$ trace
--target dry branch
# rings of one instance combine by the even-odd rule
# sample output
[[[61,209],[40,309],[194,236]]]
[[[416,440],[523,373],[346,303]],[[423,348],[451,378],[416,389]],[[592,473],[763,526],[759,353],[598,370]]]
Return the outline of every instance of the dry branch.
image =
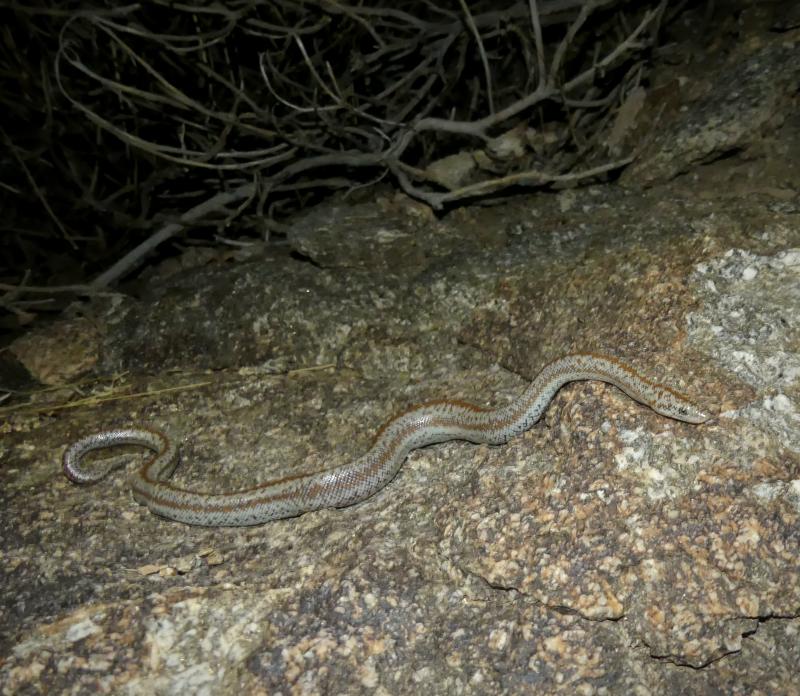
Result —
[[[46,207],[62,239],[78,245],[99,235],[108,247],[116,247],[111,229],[129,230],[144,238],[90,284],[95,290],[113,283],[139,265],[155,247],[192,225],[230,231],[233,221],[243,227],[281,229],[281,220],[332,190],[360,187],[373,180],[395,181],[404,191],[437,209],[517,187],[573,184],[607,174],[631,161],[629,156],[608,157],[604,142],[615,111],[639,81],[647,49],[655,43],[668,0],[462,0],[444,7],[428,1],[355,3],[344,0],[251,0],[245,3],[174,4],[156,0],[116,7],[103,0],[90,10],[83,3],[50,1],[51,7],[16,5],[21,20],[53,31],[57,41],[51,73],[45,61],[40,83],[57,85],[59,98],[73,109],[72,121],[60,125],[49,96],[46,117],[54,139],[46,164],[96,219],[94,235],[78,234],[41,182],[40,153],[15,142],[12,151],[27,179],[30,196]],[[458,152],[474,152],[483,165],[472,170],[471,178],[446,187],[427,173],[428,166]],[[525,133],[502,157],[492,147],[500,135],[512,132]],[[554,133],[552,149],[537,149],[535,135]],[[82,153],[92,144],[108,157],[88,161]],[[19,106],[11,102],[5,105],[21,121]],[[56,135],[59,127],[72,129],[68,139]],[[66,143],[79,143],[75,151],[66,150]]]

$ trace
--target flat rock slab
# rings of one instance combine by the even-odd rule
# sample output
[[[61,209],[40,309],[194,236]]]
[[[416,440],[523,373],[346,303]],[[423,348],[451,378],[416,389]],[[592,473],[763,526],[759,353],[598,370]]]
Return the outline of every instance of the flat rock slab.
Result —
[[[253,248],[247,258],[207,257],[199,267],[156,271],[141,298],[103,297],[15,343],[10,350],[23,367],[49,388],[6,416],[0,448],[0,687],[1,693],[476,693],[603,693],[796,694],[800,644],[800,342],[800,208],[795,154],[800,126],[791,109],[795,86],[749,110],[714,104],[716,93],[733,101],[758,97],[795,34],[783,33],[730,59],[745,76],[741,93],[720,84],[689,114],[677,109],[647,155],[652,178],[637,182],[514,199],[495,207],[456,210],[437,220],[399,195],[357,205],[334,200],[300,220],[285,249]],[[73,486],[59,472],[64,445],[93,430],[140,422],[164,429],[183,442],[177,483],[196,490],[227,491],[278,477],[330,467],[363,453],[381,424],[409,404],[448,396],[485,406],[509,403],[546,362],[575,349],[607,352],[684,391],[718,415],[701,426],[670,421],[601,382],[572,383],[559,391],[539,424],[501,448],[452,442],[413,452],[393,482],[361,504],[242,529],[193,528],[160,519],[133,502],[121,470],[92,488]],[[777,158],[736,161],[730,151],[754,152],[752,132],[730,123],[713,138],[690,140],[699,122],[707,131],[718,114],[758,115],[760,125],[782,124],[766,152],[785,154],[785,170]],[[701,170],[696,163],[722,154],[729,158]],[[142,457],[132,448],[112,456]],[[663,184],[682,170],[693,175]],[[726,172],[739,183],[726,189]]]
[[[94,372],[129,372],[122,384],[101,379],[92,390],[98,403],[58,414],[16,415],[4,442],[2,501],[3,640],[6,657],[0,672],[9,693],[36,685],[133,693],[178,691],[335,692],[523,693],[538,684],[549,690],[611,687],[627,691],[710,691],[790,693],[798,658],[797,619],[800,602],[800,462],[794,410],[798,394],[794,326],[800,282],[800,228],[796,211],[774,206],[693,203],[677,194],[639,195],[599,187],[533,208],[524,202],[474,213],[473,224],[502,228],[502,247],[481,253],[454,244],[446,261],[388,276],[271,257],[171,276],[141,301],[97,306]],[[557,394],[542,423],[502,448],[451,443],[414,452],[395,480],[365,503],[245,529],[200,529],[164,521],[132,502],[122,472],[93,487],[76,487],[62,478],[57,460],[65,443],[95,428],[144,421],[184,440],[178,482],[194,489],[227,490],[270,478],[330,466],[361,453],[380,424],[407,404],[445,395],[498,406],[517,395],[545,361],[577,347],[608,351],[683,389],[720,414],[712,423],[695,426],[664,419],[603,383],[575,383]],[[208,310],[211,297],[238,296],[247,288],[241,312]],[[179,339],[193,324],[204,341]]]

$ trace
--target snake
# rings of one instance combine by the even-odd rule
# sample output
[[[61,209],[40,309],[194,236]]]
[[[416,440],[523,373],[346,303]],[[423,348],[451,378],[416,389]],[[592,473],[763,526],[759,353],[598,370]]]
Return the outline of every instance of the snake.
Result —
[[[131,476],[130,485],[134,499],[158,516],[186,524],[212,527],[256,525],[325,508],[342,508],[367,499],[393,480],[411,450],[434,444],[462,440],[478,444],[501,445],[527,430],[538,421],[559,389],[568,382],[597,380],[614,385],[636,401],[669,418],[692,424],[706,423],[712,416],[678,391],[650,379],[620,359],[594,353],[572,353],[548,363],[519,397],[498,408],[484,408],[461,400],[447,399],[425,402],[397,414],[379,429],[369,450],[360,457],[334,467],[313,472],[276,478],[254,486],[230,492],[196,492],[168,482],[179,462],[177,445],[163,432],[145,426],[104,430],[79,439],[64,450],[62,461],[63,473],[74,483],[85,484],[98,482],[121,464],[108,463],[87,469],[83,461],[87,452],[119,445],[134,445],[149,449],[152,453]]]

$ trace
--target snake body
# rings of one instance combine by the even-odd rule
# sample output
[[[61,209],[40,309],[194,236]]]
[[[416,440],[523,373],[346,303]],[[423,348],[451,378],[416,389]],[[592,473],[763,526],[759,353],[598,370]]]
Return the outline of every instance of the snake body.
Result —
[[[177,446],[162,432],[145,428],[126,428],[102,431],[79,440],[66,449],[63,456],[63,472],[74,483],[93,483],[105,477],[114,467],[110,466],[90,472],[82,467],[82,458],[90,451],[117,445],[137,445],[151,449],[154,453],[131,477],[131,487],[135,500],[157,515],[188,524],[208,526],[234,526],[253,525],[329,507],[344,507],[366,499],[384,487],[396,474],[410,451],[428,445],[454,440],[464,440],[476,443],[503,444],[537,422],[555,394],[566,383],[582,380],[598,380],[615,385],[635,400],[670,418],[690,423],[702,423],[711,417],[674,389],[652,381],[616,358],[590,353],[569,354],[548,364],[522,394],[509,404],[495,409],[486,409],[458,400],[431,401],[412,408],[394,417],[378,432],[370,449],[361,457],[330,469],[271,480],[249,488],[227,493],[209,493],[187,490],[167,482],[178,463]]]

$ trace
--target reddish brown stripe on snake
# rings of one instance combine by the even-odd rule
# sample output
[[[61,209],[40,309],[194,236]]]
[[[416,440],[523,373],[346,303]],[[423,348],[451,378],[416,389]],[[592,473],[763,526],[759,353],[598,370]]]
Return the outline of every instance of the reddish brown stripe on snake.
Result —
[[[410,450],[428,445],[458,439],[479,443],[502,444],[530,427],[538,420],[557,391],[566,383],[579,380],[600,380],[617,386],[631,397],[667,417],[690,423],[703,423],[709,416],[676,390],[652,381],[616,358],[590,353],[566,355],[547,365],[520,397],[503,407],[488,410],[459,400],[443,400],[427,402],[400,413],[380,428],[370,449],[360,458],[323,471],[274,479],[259,485],[228,493],[206,493],[190,491],[167,482],[177,463],[177,448],[164,433],[146,428],[131,428],[103,431],[79,440],[66,449],[63,458],[63,471],[75,483],[90,483],[101,479],[111,470],[110,466],[93,473],[85,470],[81,463],[85,454],[92,450],[123,444],[141,445],[155,452],[132,477],[131,484],[135,499],[156,514],[185,523],[210,526],[252,525],[327,507],[343,507],[367,498],[385,486],[396,474]]]

